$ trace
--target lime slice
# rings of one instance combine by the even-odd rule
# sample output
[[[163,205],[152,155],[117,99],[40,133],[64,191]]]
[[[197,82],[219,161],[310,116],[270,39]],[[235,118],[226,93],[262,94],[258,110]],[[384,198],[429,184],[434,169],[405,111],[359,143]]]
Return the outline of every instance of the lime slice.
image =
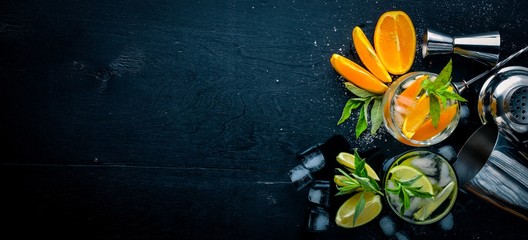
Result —
[[[427,199],[425,205],[413,215],[416,220],[423,221],[429,217],[450,195],[455,187],[455,182],[451,182],[441,191],[432,199]]]
[[[356,205],[358,204],[360,197],[362,193],[357,193],[344,202],[341,206],[337,212],[335,220],[336,224],[341,227],[346,228],[352,228],[360,226],[365,224],[369,222],[381,213],[382,205],[380,196],[370,192],[364,192],[365,205],[363,210],[357,218],[355,225],[353,223],[355,212]]]
[[[353,154],[346,152],[340,152],[336,158],[338,162],[339,163],[353,170],[355,170],[355,165],[354,160],[355,162],[355,157]],[[378,181],[380,180],[378,176],[374,170],[366,163],[365,164],[365,168],[369,177]]]
[[[433,187],[429,179],[418,170],[412,167],[404,165],[399,165],[389,170],[389,173],[392,174],[392,178],[394,178],[400,181],[405,181],[410,180],[417,177],[418,176],[422,176],[416,180],[410,187],[414,187],[421,186],[420,191],[424,192],[429,193],[434,196],[434,192]]]
[[[334,175],[334,179],[333,179],[335,184],[338,186],[342,187],[348,185],[343,182],[344,180],[345,182],[348,178],[346,176],[342,175]]]

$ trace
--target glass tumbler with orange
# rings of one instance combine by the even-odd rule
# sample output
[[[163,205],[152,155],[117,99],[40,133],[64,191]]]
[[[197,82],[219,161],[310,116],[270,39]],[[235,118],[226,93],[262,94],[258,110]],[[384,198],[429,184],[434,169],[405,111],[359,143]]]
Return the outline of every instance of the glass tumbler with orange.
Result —
[[[421,71],[419,72],[411,72],[401,76],[391,85],[385,93],[382,102],[384,123],[389,133],[401,142],[408,145],[417,147],[428,146],[439,143],[447,138],[454,130],[459,122],[460,116],[459,112],[460,106],[459,100],[455,99],[433,96],[424,89],[424,81],[434,82],[438,75],[434,73]],[[458,95],[455,88],[452,83],[448,83],[444,91],[449,93],[444,95]],[[433,121],[432,114],[436,114],[437,118]]]

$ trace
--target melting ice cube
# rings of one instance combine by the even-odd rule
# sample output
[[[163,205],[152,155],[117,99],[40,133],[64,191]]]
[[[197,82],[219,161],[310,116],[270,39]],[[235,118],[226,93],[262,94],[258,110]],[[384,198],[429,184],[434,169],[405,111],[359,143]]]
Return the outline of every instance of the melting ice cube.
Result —
[[[439,178],[438,184],[440,187],[444,187],[445,186],[452,181],[452,179],[449,172],[449,168],[448,163],[444,162],[441,163]]]
[[[311,209],[308,218],[308,223],[307,227],[308,231],[315,232],[319,232],[328,230],[330,223],[329,213],[323,208],[318,206]]]
[[[447,160],[451,162],[455,158],[457,154],[454,148],[450,145],[445,145],[447,146],[442,146],[442,147],[438,149],[438,153],[444,157]]]
[[[427,156],[423,157],[418,157],[411,160],[411,165],[419,170],[426,175],[430,176],[434,176],[437,175],[437,161],[434,157],[430,156]]]
[[[305,167],[312,172],[315,172],[321,169],[325,166],[325,159],[323,154],[320,150],[316,149],[315,150],[310,152],[305,155],[302,156],[302,162]]]
[[[450,213],[442,219],[439,223],[440,228],[445,231],[449,231],[453,229],[454,225],[454,221],[452,213]]]
[[[397,240],[408,240],[410,239],[408,235],[404,232],[403,231],[399,231],[395,233],[395,236]]]
[[[423,200],[423,199],[416,197],[412,197],[410,201],[410,205],[408,209],[405,210],[404,215],[405,216],[409,217],[413,215],[418,209],[422,207],[424,203]]]
[[[309,191],[308,198],[310,202],[321,205],[327,207],[330,205],[331,186],[330,181],[319,180],[315,180],[317,181],[314,181]]]
[[[313,181],[313,176],[312,176],[310,171],[301,164],[295,167],[289,171],[289,176],[291,180],[292,184],[293,183],[297,190],[300,190],[306,186]]]
[[[379,223],[381,228],[383,232],[386,236],[391,236],[395,234],[396,230],[396,225],[394,221],[389,216],[385,216],[381,218]]]

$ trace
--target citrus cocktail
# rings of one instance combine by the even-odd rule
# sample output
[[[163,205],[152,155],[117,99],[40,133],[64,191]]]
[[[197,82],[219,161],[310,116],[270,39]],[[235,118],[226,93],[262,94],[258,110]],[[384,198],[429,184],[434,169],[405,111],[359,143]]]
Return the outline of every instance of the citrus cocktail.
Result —
[[[440,142],[447,138],[454,130],[458,123],[460,117],[459,110],[460,108],[458,100],[438,97],[429,93],[424,86],[424,82],[434,83],[438,75],[434,73],[426,72],[412,72],[402,76],[395,81],[384,94],[382,105],[383,105],[383,117],[384,123],[389,133],[402,143],[412,146],[429,146]],[[452,84],[448,83],[448,87],[442,93],[450,96],[451,92],[454,97],[456,90]],[[432,119],[435,113],[438,115],[437,119]]]
[[[387,171],[384,178],[384,186],[385,196],[391,209],[401,218],[408,222],[421,225],[433,223],[441,219],[448,214],[455,202],[457,195],[458,185],[456,176],[450,164],[441,156],[432,152],[424,150],[415,150],[403,154],[396,158]]]

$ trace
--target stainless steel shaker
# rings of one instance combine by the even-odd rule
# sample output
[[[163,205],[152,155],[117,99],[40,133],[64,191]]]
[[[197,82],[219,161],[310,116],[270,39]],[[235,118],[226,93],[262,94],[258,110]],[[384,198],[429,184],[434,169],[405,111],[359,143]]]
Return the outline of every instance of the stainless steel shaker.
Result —
[[[490,123],[482,126],[468,139],[458,154],[454,166],[460,186],[464,189],[500,208],[519,217],[528,221],[528,152],[516,142],[509,139],[507,135],[500,131],[497,125]]]

